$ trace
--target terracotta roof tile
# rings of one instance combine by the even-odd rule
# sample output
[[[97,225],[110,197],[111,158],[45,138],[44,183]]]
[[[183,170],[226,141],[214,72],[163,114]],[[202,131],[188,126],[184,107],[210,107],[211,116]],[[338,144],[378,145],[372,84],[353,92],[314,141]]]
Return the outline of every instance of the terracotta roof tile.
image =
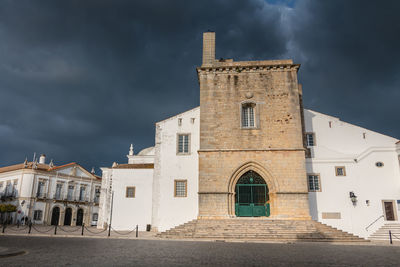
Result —
[[[154,168],[154,164],[146,163],[148,164],[120,164],[115,167],[112,168],[114,169],[152,169]]]
[[[3,167],[0,168],[0,173],[2,173],[16,170],[23,169],[32,169],[33,162],[28,162],[26,167],[25,168],[24,163],[17,164]],[[39,164],[38,162],[37,166],[37,170],[43,170],[47,171],[51,168],[46,164]]]

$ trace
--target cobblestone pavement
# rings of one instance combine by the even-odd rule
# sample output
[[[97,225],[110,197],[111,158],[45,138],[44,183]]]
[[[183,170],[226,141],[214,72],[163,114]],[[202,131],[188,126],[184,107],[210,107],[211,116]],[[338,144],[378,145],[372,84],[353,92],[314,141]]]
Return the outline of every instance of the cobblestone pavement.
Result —
[[[362,266],[400,266],[400,246],[370,246],[348,245],[337,245],[326,243],[294,243],[290,244],[256,243],[175,241],[165,240],[114,239],[45,237],[25,236],[8,236],[2,235],[0,239],[0,247],[16,248],[26,251],[26,254],[1,259],[1,266],[95,266],[197,266],[201,265],[218,266]]]

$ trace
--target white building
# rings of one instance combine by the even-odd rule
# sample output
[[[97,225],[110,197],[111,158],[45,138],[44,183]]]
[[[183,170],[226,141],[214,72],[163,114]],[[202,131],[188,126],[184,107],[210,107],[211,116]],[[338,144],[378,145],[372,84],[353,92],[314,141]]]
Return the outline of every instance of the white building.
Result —
[[[308,147],[311,155],[305,161],[308,175],[310,212],[313,219],[345,231],[367,238],[378,228],[388,222],[399,220],[398,213],[400,209],[400,168],[399,164],[400,146],[399,140],[341,121],[337,118],[309,110],[304,110],[305,127]],[[108,226],[110,216],[111,192],[114,191],[112,227],[118,230],[133,229],[138,223],[139,229],[144,230],[149,223],[155,231],[163,231],[197,218],[198,212],[198,163],[200,107],[193,109],[157,123],[156,128],[155,146],[144,150],[137,155],[133,155],[132,148],[128,156],[129,160],[128,164],[114,164],[112,168],[103,168],[102,195],[100,202],[100,215],[98,228]],[[134,188],[133,197],[128,197],[128,188]],[[351,192],[355,198],[350,198]]]
[[[11,204],[17,207],[17,211],[11,214],[10,218],[12,223],[16,223],[26,217],[31,220],[34,224],[63,225],[92,225],[97,223],[98,217],[98,206],[100,194],[101,182],[101,178],[86,170],[81,166],[74,162],[56,167],[51,160],[47,165],[45,155],[41,155],[39,162],[27,162],[27,160],[23,163],[0,168],[0,188],[1,204]]]
[[[343,122],[337,118],[302,108],[302,91],[297,79],[297,72],[300,66],[289,60],[235,62],[231,59],[215,59],[215,32],[203,33],[203,65],[197,69],[200,86],[201,119],[198,107],[157,123],[155,137],[155,147],[148,148],[134,156],[132,145],[128,157],[128,164],[115,164],[110,168],[103,168],[102,195],[100,202],[100,217],[98,227],[105,227],[110,224],[115,230],[127,230],[139,225],[140,230],[151,228],[155,231],[164,231],[197,218],[202,219],[216,219],[246,216],[261,216],[276,219],[312,219],[363,237],[368,237],[376,230],[388,222],[398,222],[400,206],[400,140]],[[234,183],[228,183],[228,177],[237,177]],[[200,151],[200,125],[203,146]],[[280,114],[274,120],[267,116]],[[284,146],[296,140],[292,146]],[[276,190],[280,185],[284,190]],[[289,122],[295,118],[296,123]]]
[[[399,166],[400,144],[397,139],[387,136],[341,121],[337,118],[309,110],[305,110],[305,125],[308,144],[311,151],[311,157],[306,159],[306,165],[310,186],[309,201],[312,218],[316,220],[363,237],[367,237],[386,222],[399,221],[398,212],[400,208],[400,175]],[[317,180],[318,185],[315,189],[312,183]],[[351,202],[350,194],[355,197]]]
[[[139,230],[145,230],[146,225],[151,225],[152,207],[152,190],[154,162],[154,149],[153,147],[142,150],[139,154],[135,156],[133,150],[133,146],[131,145],[128,157],[128,164],[120,164],[114,163],[111,168],[101,168],[103,173],[103,178],[101,191],[98,227],[102,228],[108,226],[110,221],[112,211],[112,228],[119,230],[132,230],[139,224]]]

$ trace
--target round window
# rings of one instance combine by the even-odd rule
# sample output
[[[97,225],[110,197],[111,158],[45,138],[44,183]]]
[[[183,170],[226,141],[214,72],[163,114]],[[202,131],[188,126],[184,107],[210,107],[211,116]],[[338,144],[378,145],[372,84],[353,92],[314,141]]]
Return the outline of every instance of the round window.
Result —
[[[376,162],[375,166],[376,165],[378,167],[383,167],[384,166],[383,162]]]

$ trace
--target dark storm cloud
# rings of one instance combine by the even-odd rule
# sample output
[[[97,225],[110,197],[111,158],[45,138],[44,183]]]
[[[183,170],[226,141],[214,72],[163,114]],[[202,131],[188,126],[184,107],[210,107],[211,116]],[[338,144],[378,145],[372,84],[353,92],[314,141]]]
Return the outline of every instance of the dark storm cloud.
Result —
[[[195,69],[201,62],[202,32],[209,29],[217,32],[217,57],[232,58],[236,60],[292,58],[303,65],[298,75],[304,86],[305,106],[399,138],[400,132],[397,116],[399,112],[398,102],[399,44],[399,21],[394,13],[396,9],[394,2],[371,6],[353,1],[228,1],[154,1],[2,1],[0,8],[0,139],[0,165],[21,162],[26,155],[31,158],[34,151],[47,154],[58,162],[77,161],[87,166],[108,166],[114,161],[125,162],[129,143],[134,142],[136,152],[145,147],[154,145],[154,123],[199,105],[199,92]]]
[[[304,85],[304,97],[306,105],[319,111],[338,116],[346,121],[383,133],[399,138],[400,134],[399,118],[400,110],[399,100],[400,96],[400,54],[398,50],[400,46],[400,19],[397,13],[400,7],[400,2],[394,1],[300,1],[293,12],[291,28],[296,49],[293,54],[295,58],[302,58],[302,68],[300,78]]]

